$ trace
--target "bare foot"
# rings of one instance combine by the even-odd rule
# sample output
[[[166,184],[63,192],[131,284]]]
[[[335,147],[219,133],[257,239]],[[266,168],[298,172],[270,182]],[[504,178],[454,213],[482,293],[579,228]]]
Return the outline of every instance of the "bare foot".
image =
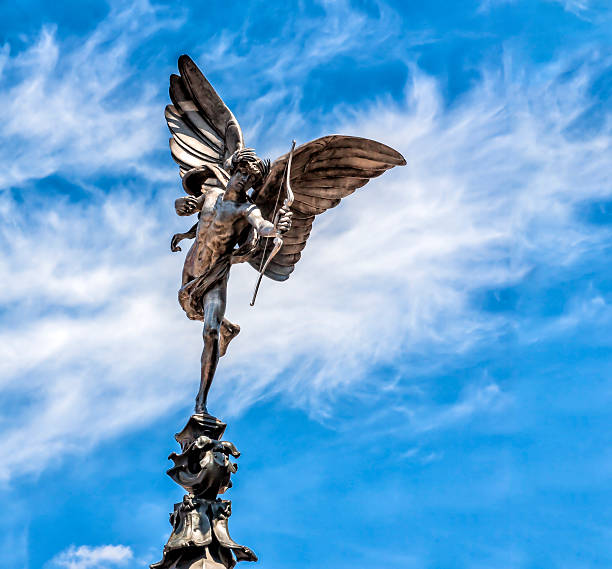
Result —
[[[232,323],[228,320],[224,318],[221,324],[220,331],[220,344],[219,342],[220,358],[225,354],[228,346],[230,342],[240,331],[240,326]]]

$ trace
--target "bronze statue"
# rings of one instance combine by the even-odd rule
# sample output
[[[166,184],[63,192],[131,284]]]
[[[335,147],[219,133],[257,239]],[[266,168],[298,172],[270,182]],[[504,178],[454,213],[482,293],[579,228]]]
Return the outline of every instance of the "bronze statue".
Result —
[[[262,275],[281,282],[289,278],[305,246],[316,216],[339,204],[341,199],[392,167],[405,164],[404,158],[395,150],[378,142],[357,137],[336,135],[323,137],[300,146],[271,163],[258,158],[253,150],[245,148],[241,129],[233,115],[191,59],[183,54],[177,63],[181,74],[170,77],[170,97],[173,104],[166,107],[166,117],[172,136],[170,143],[173,158],[179,165],[184,189],[189,196],[176,199],[175,206],[178,215],[186,216],[198,213],[198,221],[188,232],[174,235],[171,244],[172,251],[181,250],[177,243],[186,238],[195,239],[186,257],[179,296],[180,303],[189,318],[203,321],[204,348],[202,353],[200,390],[196,399],[196,413],[207,413],[206,401],[219,358],[224,355],[231,340],[240,329],[225,318],[227,280],[231,263],[248,262],[261,273],[251,303],[253,305]]]
[[[204,345],[201,361],[201,380],[194,413],[184,428],[174,436],[181,446],[181,453],[169,455],[174,464],[167,474],[187,492],[182,502],[176,504],[170,518],[172,531],[160,562],[151,565],[151,569],[231,569],[237,561],[256,561],[257,557],[252,550],[233,541],[228,530],[231,502],[217,498],[232,485],[230,478],[238,467],[229,459],[240,455],[232,443],[220,440],[227,425],[207,412],[207,398],[219,359],[241,328],[225,319],[227,283],[230,268],[233,263],[247,262],[260,272],[251,301],[253,306],[263,275],[280,282],[288,279],[304,249],[316,216],[339,204],[341,199],[392,167],[405,164],[403,157],[396,151],[378,142],[356,137],[334,135],[321,138],[295,148],[271,164],[244,146],[242,133],[238,122],[191,59],[184,54],[178,61],[180,75],[170,77],[170,96],[173,104],[166,107],[165,115],[172,135],[170,145],[173,158],[179,164],[183,187],[188,195],[175,201],[177,215],[186,216],[198,213],[198,221],[188,232],[174,235],[171,241],[171,251],[179,251],[181,239],[195,239],[184,262],[179,301],[189,318],[202,321]]]

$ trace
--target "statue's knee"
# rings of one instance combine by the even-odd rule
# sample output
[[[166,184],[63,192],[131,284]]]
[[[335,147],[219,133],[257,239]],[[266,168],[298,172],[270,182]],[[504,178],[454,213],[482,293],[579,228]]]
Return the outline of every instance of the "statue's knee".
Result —
[[[208,326],[204,328],[203,337],[205,342],[215,341],[219,341],[220,332],[218,326]]]

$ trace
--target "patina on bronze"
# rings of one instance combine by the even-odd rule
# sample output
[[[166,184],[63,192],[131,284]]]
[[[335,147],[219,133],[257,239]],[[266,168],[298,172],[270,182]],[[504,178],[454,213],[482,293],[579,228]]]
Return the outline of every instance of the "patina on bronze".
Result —
[[[172,156],[178,164],[183,187],[187,195],[176,200],[175,209],[180,216],[198,215],[198,220],[187,232],[173,235],[170,250],[180,251],[179,243],[184,239],[195,240],[185,257],[179,301],[188,318],[202,321],[204,346],[201,358],[200,388],[196,399],[195,412],[184,429],[176,437],[183,452],[169,455],[175,464],[167,473],[189,493],[171,514],[172,534],[164,549],[164,559],[151,567],[155,569],[208,569],[233,567],[237,560],[258,560],[251,550],[234,542],[229,536],[227,524],[232,504],[216,497],[231,486],[230,476],[237,468],[228,458],[240,456],[233,444],[220,440],[226,425],[207,412],[207,399],[219,360],[241,328],[225,318],[228,276],[232,264],[246,262],[260,272],[251,301],[253,306],[263,276],[278,281],[288,280],[307,242],[315,217],[339,204],[342,199],[394,166],[406,164],[404,158],[395,150],[376,141],[352,136],[329,135],[299,146],[271,163],[258,157],[253,149],[245,148],[241,128],[233,115],[192,60],[184,54],[178,61],[180,75],[170,76],[170,97],[173,104],[166,107],[165,116],[172,135],[170,142]]]

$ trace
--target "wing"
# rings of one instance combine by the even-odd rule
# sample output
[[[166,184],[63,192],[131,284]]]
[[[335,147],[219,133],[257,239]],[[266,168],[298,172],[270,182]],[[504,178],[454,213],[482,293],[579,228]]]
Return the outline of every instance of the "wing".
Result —
[[[294,150],[290,179],[292,189],[294,194],[292,227],[283,237],[283,245],[266,270],[266,276],[278,281],[286,280],[294,269],[308,240],[315,217],[325,211],[338,205],[342,199],[394,166],[405,165],[405,160],[401,154],[388,146],[372,140],[350,136],[330,135],[304,144]],[[275,161],[263,187],[255,197],[255,201],[266,219],[272,219],[276,205],[283,202],[285,191],[282,180],[289,155],[284,155]],[[249,262],[253,267],[260,269],[266,239]],[[283,194],[276,200],[280,190]]]
[[[188,171],[194,168],[208,167],[212,169],[222,170],[224,161],[236,151],[244,147],[242,132],[234,116],[192,60],[186,55],[182,55],[178,61],[179,75],[171,75],[169,94],[173,104],[166,107],[165,115],[171,135],[170,146],[173,159],[179,164],[181,178]],[[215,186],[221,183],[215,178],[209,178],[206,185]]]

